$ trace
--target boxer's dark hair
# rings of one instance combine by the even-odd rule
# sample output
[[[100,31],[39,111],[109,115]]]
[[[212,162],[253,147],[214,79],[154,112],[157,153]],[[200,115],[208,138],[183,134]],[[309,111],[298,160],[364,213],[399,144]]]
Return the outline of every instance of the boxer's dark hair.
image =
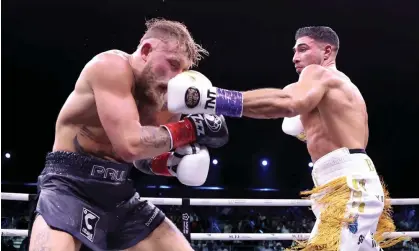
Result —
[[[297,30],[296,34],[295,35],[295,40],[302,37],[306,36],[311,38],[319,42],[322,42],[331,44],[336,52],[339,50],[339,38],[336,32],[329,27],[325,26],[310,26],[306,27],[303,27]]]
[[[175,40],[179,43],[179,47],[186,52],[191,63],[190,67],[198,65],[198,62],[205,56],[209,55],[208,51],[206,50],[200,45],[195,42],[192,36],[185,25],[179,22],[156,18],[146,21],[146,29],[145,33],[140,42],[140,44],[146,39],[151,38],[155,38],[159,39],[163,41]]]

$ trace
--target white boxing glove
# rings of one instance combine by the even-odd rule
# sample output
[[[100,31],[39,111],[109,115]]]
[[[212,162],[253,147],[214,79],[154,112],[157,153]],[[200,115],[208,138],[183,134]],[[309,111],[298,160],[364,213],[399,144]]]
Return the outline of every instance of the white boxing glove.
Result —
[[[168,152],[147,160],[137,160],[133,162],[135,167],[142,172],[151,175],[156,175],[170,177],[177,177],[182,184],[189,186],[200,186],[205,182],[208,174],[210,158],[207,148],[198,144],[192,144],[177,148],[174,152]],[[186,158],[187,161],[183,160]]]
[[[200,150],[195,154],[186,155],[182,158],[177,166],[176,175],[179,181],[183,184],[189,186],[200,186],[204,184],[207,178],[209,170],[210,164],[210,156],[208,150],[205,146],[200,146]]]
[[[241,117],[243,108],[243,96],[241,92],[227,90],[215,87],[213,87],[210,80],[200,72],[190,70],[181,73],[177,75],[168,82],[167,101],[169,111],[173,113],[192,114],[209,114],[224,115],[232,117]]]
[[[175,113],[192,114],[205,113],[205,102],[208,100],[205,98],[209,92],[213,92],[216,90],[211,90],[212,84],[208,78],[202,74],[196,71],[189,70],[181,73],[177,75],[168,82],[167,98],[168,102],[168,111]],[[208,113],[214,114],[215,110],[212,111],[210,110],[206,112]]]
[[[306,142],[306,136],[303,125],[300,118],[300,115],[296,115],[298,116],[287,118],[289,117],[285,117],[282,124],[282,128],[283,132],[287,134],[295,137],[302,141]]]

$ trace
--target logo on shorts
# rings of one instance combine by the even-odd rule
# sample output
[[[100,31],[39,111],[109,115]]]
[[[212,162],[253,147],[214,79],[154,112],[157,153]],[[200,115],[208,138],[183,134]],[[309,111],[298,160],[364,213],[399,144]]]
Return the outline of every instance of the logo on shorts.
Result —
[[[155,209],[154,208],[153,213],[149,219],[145,224],[147,227],[150,226],[153,221],[156,217],[159,211],[159,210],[156,206]],[[153,205],[148,204],[151,206]]]
[[[222,121],[220,117],[218,116],[208,114],[204,114],[204,118],[205,122],[209,129],[213,132],[217,132],[221,129]]]
[[[199,104],[200,98],[200,93],[198,89],[194,87],[190,87],[186,90],[185,95],[185,103],[188,108],[194,108]]]
[[[372,248],[376,248],[377,247],[377,243],[376,242],[373,238],[373,233],[372,235]]]
[[[363,235],[360,235],[358,239],[358,244],[357,242],[358,245],[362,244],[365,238]]]
[[[93,242],[94,239],[96,226],[100,218],[98,215],[89,210],[83,207],[82,214],[81,228],[80,230],[81,234],[86,237],[89,241]]]
[[[351,215],[349,218],[349,222],[348,227],[349,231],[354,234],[357,233],[358,229],[358,219],[359,215]]]
[[[90,175],[96,177],[110,180],[115,181],[123,181],[125,178],[126,171],[122,171],[116,170],[113,168],[106,168],[102,166],[97,165],[93,165]]]

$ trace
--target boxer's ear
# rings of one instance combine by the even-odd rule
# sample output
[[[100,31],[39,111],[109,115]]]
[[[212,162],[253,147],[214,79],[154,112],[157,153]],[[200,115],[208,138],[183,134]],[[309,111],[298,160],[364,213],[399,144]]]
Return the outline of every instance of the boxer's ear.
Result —
[[[326,44],[324,48],[324,54],[323,59],[326,60],[330,58],[332,53],[332,46],[330,44]]]
[[[148,42],[144,43],[140,49],[141,54],[141,58],[145,61],[147,61],[148,57],[152,51],[153,48],[152,47],[151,43],[146,43]]]

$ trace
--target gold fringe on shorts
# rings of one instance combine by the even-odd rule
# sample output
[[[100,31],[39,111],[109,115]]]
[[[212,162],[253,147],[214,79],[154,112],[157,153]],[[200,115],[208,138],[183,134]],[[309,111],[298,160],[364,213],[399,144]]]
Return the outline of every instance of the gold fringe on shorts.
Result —
[[[301,192],[301,194],[307,198],[312,195],[311,199],[314,199],[317,204],[322,208],[320,216],[320,222],[318,226],[317,234],[310,241],[296,241],[296,245],[290,248],[293,250],[302,250],[306,251],[317,250],[338,251],[341,240],[341,229],[356,220],[352,218],[346,218],[346,207],[351,195],[351,191],[346,182],[346,177],[341,177],[330,182],[322,186],[316,187],[312,190]],[[385,200],[385,204],[383,212],[380,217],[374,239],[381,248],[389,247],[410,238],[402,237],[388,239],[383,235],[384,232],[395,232],[395,226],[391,216],[392,216],[392,210],[389,199],[389,194],[385,187],[383,182],[381,182],[384,190]]]
[[[381,182],[383,188],[385,201],[384,199],[384,209],[379,219],[379,220],[376,232],[374,235],[374,240],[378,243],[381,248],[385,248],[393,246],[400,242],[407,240],[411,240],[411,238],[406,236],[402,237],[394,238],[386,238],[384,234],[386,232],[395,232],[396,228],[392,219],[392,215],[393,211],[390,202],[390,196],[385,184],[382,179]]]

